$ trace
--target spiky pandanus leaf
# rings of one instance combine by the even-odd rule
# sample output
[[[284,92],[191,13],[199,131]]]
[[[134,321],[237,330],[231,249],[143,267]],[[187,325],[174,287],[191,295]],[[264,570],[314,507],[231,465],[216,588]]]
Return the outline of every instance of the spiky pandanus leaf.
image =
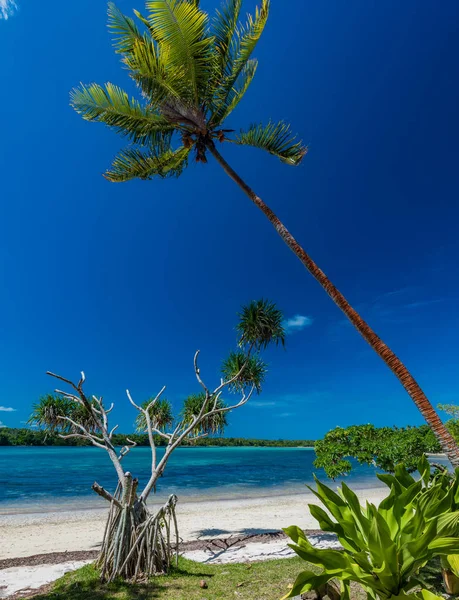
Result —
[[[286,123],[282,121],[277,123],[270,122],[266,125],[259,124],[253,125],[246,131],[241,131],[236,137],[235,144],[251,146],[264,150],[277,157],[284,163],[295,166],[299,164],[307,152],[307,150],[300,141],[296,141],[296,136],[292,134],[290,126]]]
[[[148,141],[155,144],[161,141],[169,140],[174,130],[173,126],[161,115],[154,110],[141,106],[139,102],[133,98],[129,99],[128,94],[120,88],[108,82],[104,87],[93,84],[74,89],[70,95],[72,107],[86,120],[102,122],[112,128],[119,134],[129,137],[133,142],[144,144]]]
[[[262,298],[261,300],[251,302],[247,305],[242,307],[239,317],[239,322],[236,328],[240,336],[239,342],[240,346],[249,346],[257,350],[267,347],[272,341],[276,345],[280,344],[285,345],[285,332],[282,312],[277,308],[275,304]]]
[[[41,397],[38,402],[33,405],[33,410],[31,415],[27,422],[30,425],[44,429],[52,433],[56,432],[65,433],[81,433],[81,430],[73,425],[62,417],[69,417],[75,422],[80,424],[87,430],[91,432],[97,431],[94,422],[86,407],[72,400],[58,395],[48,394]]]
[[[160,398],[150,407],[149,412],[152,424],[156,428],[160,430],[164,430],[173,424],[174,420],[171,403],[166,398]],[[135,420],[136,432],[143,433],[147,431],[147,421],[144,413],[139,412]],[[142,403],[141,407],[146,410],[154,398],[151,398]]]
[[[182,419],[185,424],[191,425],[194,419],[200,412],[205,403],[204,413],[214,409],[214,407],[219,410],[226,407],[225,401],[218,399],[216,403],[214,398],[209,398],[206,402],[206,395],[203,393],[188,396],[185,400],[181,414]],[[195,426],[192,431],[193,435],[209,434],[214,435],[218,433],[222,433],[227,425],[227,412],[218,412],[218,413],[208,416]]]
[[[151,151],[143,151],[133,148],[128,148],[120,152],[114,159],[111,170],[106,172],[105,177],[109,180],[115,182],[127,181],[134,178],[146,179],[150,179],[156,176],[163,178],[170,177],[176,177],[181,174],[186,165],[190,148],[181,147],[175,151],[169,149],[158,153]]]
[[[229,381],[237,376],[234,382],[229,386],[231,391],[240,392],[249,389],[253,386],[258,394],[261,391],[267,369],[266,363],[257,355],[248,355],[241,351],[236,352],[231,352],[222,364],[222,371],[225,381]]]

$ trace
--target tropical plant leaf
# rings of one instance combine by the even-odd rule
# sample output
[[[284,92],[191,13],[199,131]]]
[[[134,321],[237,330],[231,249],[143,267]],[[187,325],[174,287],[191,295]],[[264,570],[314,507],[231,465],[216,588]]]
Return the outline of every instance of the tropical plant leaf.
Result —
[[[212,33],[215,38],[215,47],[219,57],[219,61],[221,69],[221,73],[229,76],[232,70],[226,71],[231,58],[231,52],[233,39],[237,31],[238,21],[242,5],[242,0],[226,0],[223,5],[221,10],[217,10],[212,22]]]
[[[185,399],[181,415],[183,422],[188,425],[192,424],[194,419],[200,414],[202,409],[204,409],[202,415],[215,409],[220,411],[227,406],[221,398],[216,400],[212,397],[206,400],[206,394],[204,393],[190,395]],[[197,423],[192,432],[195,435],[209,434],[213,435],[218,433],[222,433],[227,425],[227,412],[219,412],[210,415]]]
[[[281,600],[297,597],[301,594],[309,591],[319,589],[330,580],[334,578],[334,575],[329,573],[325,573],[317,575],[316,573],[309,571],[302,571],[297,577],[292,588]]]
[[[165,429],[173,424],[174,420],[171,403],[166,398],[161,398],[152,404],[153,398],[151,398],[142,403],[142,408],[147,409],[150,405],[149,412],[151,422],[154,428],[161,430]],[[136,431],[140,433],[145,433],[147,430],[147,420],[143,412],[139,412],[135,420]]]
[[[264,150],[277,157],[283,162],[290,165],[298,165],[306,154],[307,148],[303,146],[301,142],[297,142],[295,137],[292,133],[289,125],[282,121],[277,123],[270,122],[266,125],[252,125],[247,132],[242,131],[236,136],[235,143],[242,145],[252,146]]]
[[[270,2],[269,0],[262,0],[261,6],[256,8],[255,16],[248,15],[248,20],[245,26],[237,26],[234,31],[232,43],[230,45],[229,56],[232,64],[226,66],[228,73],[224,78],[216,92],[217,102],[217,106],[225,106],[229,103],[227,100],[240,75],[250,58],[262,34],[268,18]]]
[[[168,64],[183,69],[183,77],[187,81],[189,89],[188,99],[192,101],[195,106],[199,106],[201,92],[206,88],[209,72],[209,66],[212,60],[211,46],[214,38],[206,36],[206,31],[208,20],[207,14],[200,10],[197,2],[188,2],[181,0],[150,0],[146,4],[149,11],[148,20],[150,24],[155,38],[160,46],[168,49]]]
[[[230,390],[236,392],[242,392],[249,388],[254,387],[257,393],[261,392],[267,369],[265,362],[257,355],[247,355],[241,351],[232,351],[222,364],[222,373],[226,382],[238,376],[235,380],[229,387]]]
[[[155,111],[141,106],[139,102],[133,98],[129,99],[128,94],[120,88],[108,82],[104,87],[96,84],[84,85],[70,92],[71,105],[85,120],[102,122],[122,135],[130,138],[137,143],[144,143],[148,141],[154,144],[161,140],[170,139],[174,130],[173,126],[163,117]]]
[[[257,349],[266,348],[271,342],[285,346],[285,332],[282,312],[278,309],[274,303],[262,299],[257,301],[253,301],[243,307],[239,315],[239,322],[236,328],[240,336],[238,344],[242,347],[246,346]]]
[[[217,104],[214,109],[211,121],[214,126],[224,122],[228,116],[232,113],[246,93],[255,75],[257,68],[259,62],[255,59],[251,59],[245,65],[237,81],[231,90],[224,102]]]
[[[159,109],[163,102],[172,98],[178,99],[187,94],[187,82],[184,76],[184,66],[172,64],[169,59],[170,48],[158,47],[151,38],[145,36],[140,40],[136,40],[129,55],[125,57],[124,62],[130,70],[130,75],[147,98],[151,106]]]
[[[446,556],[448,569],[449,568],[457,578],[458,576],[459,578],[459,554],[452,554]]]
[[[178,150],[174,151],[169,149],[159,153],[151,151],[146,153],[134,148],[128,148],[122,151],[115,157],[111,169],[105,173],[105,177],[112,182],[121,182],[136,178],[144,179],[150,179],[156,176],[163,178],[168,177],[177,177],[181,174],[187,163],[188,155],[190,150],[181,146]]]
[[[134,20],[124,15],[113,2],[108,2],[108,27],[114,36],[114,44],[117,52],[123,54],[131,52],[136,41],[142,39],[142,35],[136,25]]]

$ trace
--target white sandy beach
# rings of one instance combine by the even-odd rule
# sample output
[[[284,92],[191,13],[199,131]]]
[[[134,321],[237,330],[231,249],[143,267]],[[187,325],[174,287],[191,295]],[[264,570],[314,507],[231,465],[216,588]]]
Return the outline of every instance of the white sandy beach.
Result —
[[[240,533],[246,534],[276,531],[290,525],[295,524],[305,529],[317,529],[317,523],[310,515],[307,504],[318,500],[309,492],[306,493],[239,500],[220,500],[193,502],[183,502],[178,504],[178,517],[180,536],[184,541],[222,537]],[[62,511],[52,513],[16,514],[0,516],[0,559],[23,557],[46,553],[98,549],[102,539],[106,509],[71,512]],[[387,488],[375,488],[356,491],[362,503],[367,499],[377,504],[387,492]]]

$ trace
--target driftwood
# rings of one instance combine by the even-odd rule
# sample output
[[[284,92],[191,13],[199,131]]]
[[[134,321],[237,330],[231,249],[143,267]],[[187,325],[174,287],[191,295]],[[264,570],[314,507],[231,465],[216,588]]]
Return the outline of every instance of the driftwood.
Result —
[[[47,374],[69,385],[73,392],[55,391],[65,397],[84,407],[90,417],[92,427],[86,427],[65,416],[59,418],[72,424],[72,433],[60,434],[62,438],[80,438],[90,441],[92,445],[103,449],[107,452],[117,474],[118,484],[115,493],[111,493],[95,482],[91,489],[110,503],[110,507],[101,550],[97,563],[104,581],[112,581],[117,577],[138,581],[169,570],[174,554],[177,561],[179,537],[176,514],[177,497],[173,494],[155,514],[151,514],[146,503],[151,492],[155,491],[157,481],[163,473],[171,454],[186,439],[197,439],[208,434],[195,434],[201,423],[218,413],[231,411],[246,404],[254,391],[253,385],[248,392],[242,391],[238,402],[230,406],[221,407],[219,400],[223,390],[235,382],[241,374],[246,365],[231,379],[223,381],[212,391],[203,383],[198,365],[199,350],[194,356],[194,369],[197,380],[204,391],[203,403],[199,413],[189,421],[180,421],[172,432],[164,432],[152,420],[150,411],[164,391],[164,386],[153,401],[145,408],[136,404],[128,389],[126,392],[129,402],[144,415],[151,449],[151,476],[142,491],[138,492],[138,480],[122,468],[122,459],[136,444],[131,439],[118,453],[112,442],[113,434],[118,426],[109,429],[108,416],[114,405],[106,408],[101,397],[94,396],[89,401],[84,391],[85,376],[82,371],[78,384],[52,372]],[[158,462],[154,437],[155,433],[167,441],[164,454]]]

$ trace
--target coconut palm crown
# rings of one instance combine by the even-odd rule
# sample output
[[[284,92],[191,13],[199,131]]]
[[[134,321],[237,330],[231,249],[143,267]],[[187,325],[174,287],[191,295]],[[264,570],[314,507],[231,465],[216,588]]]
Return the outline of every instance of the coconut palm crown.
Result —
[[[112,2],[108,6],[109,28],[114,36],[116,49],[140,92],[142,99],[137,100],[112,83],[83,85],[71,91],[71,105],[86,121],[100,121],[131,140],[131,144],[117,155],[105,175],[110,181],[121,182],[136,178],[147,179],[180,175],[193,152],[197,162],[207,162],[206,151],[215,148],[215,140],[251,146],[265,150],[290,165],[299,164],[307,150],[293,135],[289,125],[283,121],[252,125],[246,130],[233,135],[233,131],[223,128],[224,122],[237,106],[251,84],[257,68],[257,60],[251,57],[266,24],[269,11],[269,0],[264,0],[244,25],[239,22],[242,0],[227,0],[212,19],[199,7],[199,0],[147,0],[145,16],[135,10],[136,20],[122,14]]]

